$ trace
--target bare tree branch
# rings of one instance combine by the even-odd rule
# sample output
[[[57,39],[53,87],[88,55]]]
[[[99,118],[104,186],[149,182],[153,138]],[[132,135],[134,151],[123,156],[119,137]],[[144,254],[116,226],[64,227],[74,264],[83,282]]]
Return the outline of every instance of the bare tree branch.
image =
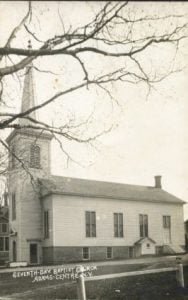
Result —
[[[0,105],[6,104],[7,111],[0,113],[0,129],[3,130],[10,128],[17,130],[33,129],[40,133],[45,132],[51,133],[59,144],[61,136],[70,141],[74,141],[80,143],[91,143],[104,134],[112,130],[113,126],[108,126],[108,129],[100,130],[89,135],[88,131],[83,129],[88,129],[93,111],[88,117],[81,121],[73,118],[73,121],[62,122],[60,126],[49,125],[52,123],[37,121],[31,117],[31,113],[39,110],[54,102],[59,98],[63,103],[64,97],[62,96],[68,95],[83,88],[96,87],[97,92],[103,90],[111,100],[112,104],[119,104],[117,98],[115,100],[109,87],[118,82],[137,85],[143,82],[147,89],[147,97],[155,85],[170,75],[178,71],[175,62],[175,55],[185,40],[188,36],[188,28],[187,15],[179,14],[170,14],[164,15],[163,12],[159,15],[155,14],[147,15],[146,11],[138,15],[134,10],[129,10],[129,2],[106,2],[102,3],[102,7],[90,21],[79,27],[73,26],[73,24],[66,24],[63,13],[60,9],[58,2],[58,14],[61,30],[54,31],[54,35],[50,33],[44,37],[43,33],[44,29],[38,18],[37,13],[34,23],[26,23],[32,14],[31,3],[28,4],[28,11],[19,24],[15,26],[4,47],[0,47],[0,60],[2,64],[0,68]],[[13,113],[8,110],[7,96],[7,75],[16,76],[20,83],[23,76],[23,72],[19,72],[36,59],[40,62],[46,61],[44,57],[54,57],[59,56],[63,66],[67,60],[70,65],[76,61],[80,67],[78,70],[78,76],[76,84],[71,82],[62,90],[47,99],[24,112],[18,113]],[[168,69],[149,71],[142,60],[144,54],[155,49],[161,49],[166,46],[172,45],[172,48],[175,53],[172,64]],[[24,29],[24,33],[35,41],[35,48],[24,49],[18,39],[15,47],[11,47],[11,43],[16,38],[16,34],[22,29]],[[60,75],[54,72],[46,70],[46,66],[40,64],[40,67],[32,66],[39,72],[55,75]],[[111,63],[108,70],[103,69],[103,64],[107,59]],[[66,152],[65,148],[60,145],[68,160],[76,161]],[[2,139],[1,144],[7,151],[11,151],[6,144]],[[20,125],[19,119],[27,119],[26,125]],[[100,70],[96,72],[95,64],[96,60]],[[68,75],[66,73],[60,74],[62,77]],[[2,165],[4,165],[4,160],[2,156]],[[38,25],[34,24],[38,20]]]
[[[28,10],[26,14],[19,24],[14,28],[8,39],[6,43],[5,48],[9,48],[11,44],[11,43],[16,37],[17,32],[21,29],[22,25],[24,25],[28,18],[32,12],[32,10],[31,1],[28,1]],[[3,56],[4,55],[0,56],[0,61],[2,60]]]

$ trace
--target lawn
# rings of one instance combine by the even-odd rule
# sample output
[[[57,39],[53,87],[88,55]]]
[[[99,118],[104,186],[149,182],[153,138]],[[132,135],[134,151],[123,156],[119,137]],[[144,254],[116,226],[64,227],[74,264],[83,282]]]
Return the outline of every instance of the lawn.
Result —
[[[126,277],[95,281],[86,282],[86,289],[87,299],[104,300],[158,300],[179,300],[188,299],[188,288],[180,289],[177,285],[175,272],[166,272],[168,273],[149,274],[130,277]],[[37,300],[77,299],[76,286],[76,282],[68,279],[58,280],[48,280],[40,282],[36,282],[32,283],[33,278],[29,277],[17,278],[13,278],[11,273],[0,274],[0,293],[1,299],[5,299],[9,297],[12,299]],[[118,273],[126,271],[130,271],[147,268],[148,265],[120,265],[116,266],[100,266],[92,275],[111,273]],[[188,267],[184,267],[184,273],[185,283],[188,287]]]

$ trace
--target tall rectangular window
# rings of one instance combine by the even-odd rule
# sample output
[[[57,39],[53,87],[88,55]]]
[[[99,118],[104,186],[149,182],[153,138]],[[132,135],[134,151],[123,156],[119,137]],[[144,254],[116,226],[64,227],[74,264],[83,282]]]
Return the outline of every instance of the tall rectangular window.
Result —
[[[139,217],[139,221],[140,233],[140,237],[148,237],[148,215],[144,214],[140,214]]]
[[[87,211],[85,212],[85,216],[86,232],[86,237],[96,237],[96,213],[93,211]]]
[[[4,251],[4,237],[0,237],[0,251]]]
[[[5,244],[4,242],[5,251],[9,251],[9,237],[5,237]]]
[[[171,227],[171,217],[169,216],[163,216],[163,228],[167,228],[170,229]]]
[[[1,232],[4,233],[8,233],[8,224],[6,223],[2,223],[1,226]]]
[[[114,213],[114,237],[123,237],[123,213]]]
[[[16,218],[16,197],[14,192],[12,195],[12,220],[15,220]]]
[[[34,144],[33,143],[30,147],[30,167],[33,168],[40,168],[40,147],[38,145]]]
[[[49,212],[48,211],[44,211],[44,238],[49,238]]]
[[[9,237],[0,237],[0,251],[9,251]]]

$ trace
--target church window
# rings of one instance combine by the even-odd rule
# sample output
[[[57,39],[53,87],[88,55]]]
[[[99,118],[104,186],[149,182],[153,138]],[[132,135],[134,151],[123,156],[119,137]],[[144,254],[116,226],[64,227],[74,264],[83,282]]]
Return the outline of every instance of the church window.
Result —
[[[0,251],[9,251],[9,237],[0,237]]]
[[[83,247],[83,259],[88,260],[90,257],[90,252],[88,247]]]
[[[140,235],[141,238],[146,237],[148,237],[148,215],[140,214],[139,217]]]
[[[4,237],[0,237],[0,251],[3,251],[4,249]]]
[[[4,223],[0,224],[1,225],[0,228],[0,232],[3,233],[7,233],[8,231],[8,224],[7,223]]]
[[[44,211],[44,238],[49,238],[49,212],[48,211]]]
[[[9,251],[9,237],[5,237],[5,241],[4,245],[5,243],[4,248],[5,246],[5,251]]]
[[[163,228],[167,228],[170,229],[171,227],[171,220],[170,216],[163,216]]]
[[[96,213],[93,211],[86,211],[85,214],[86,230],[86,237],[96,237]]]
[[[12,195],[12,220],[15,220],[16,218],[16,197],[14,192]]]
[[[30,148],[30,167],[33,168],[40,168],[40,147],[37,145],[36,144],[32,144]]]
[[[123,213],[114,213],[114,237],[123,237]]]
[[[107,247],[106,252],[106,258],[108,259],[112,259],[113,256],[112,247]]]

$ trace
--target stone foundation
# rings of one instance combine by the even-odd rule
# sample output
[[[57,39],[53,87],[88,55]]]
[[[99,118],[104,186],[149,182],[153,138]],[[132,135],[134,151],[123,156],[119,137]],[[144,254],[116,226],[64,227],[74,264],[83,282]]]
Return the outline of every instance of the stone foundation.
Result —
[[[97,261],[110,260],[108,259],[107,258],[107,247],[105,246],[99,246],[97,247],[89,247],[88,246],[90,255],[89,259],[83,259],[83,247],[43,247],[43,263],[46,264],[58,264],[71,262],[90,261]],[[129,258],[129,247],[127,246],[114,246],[116,247],[112,247],[112,259],[125,259]]]

